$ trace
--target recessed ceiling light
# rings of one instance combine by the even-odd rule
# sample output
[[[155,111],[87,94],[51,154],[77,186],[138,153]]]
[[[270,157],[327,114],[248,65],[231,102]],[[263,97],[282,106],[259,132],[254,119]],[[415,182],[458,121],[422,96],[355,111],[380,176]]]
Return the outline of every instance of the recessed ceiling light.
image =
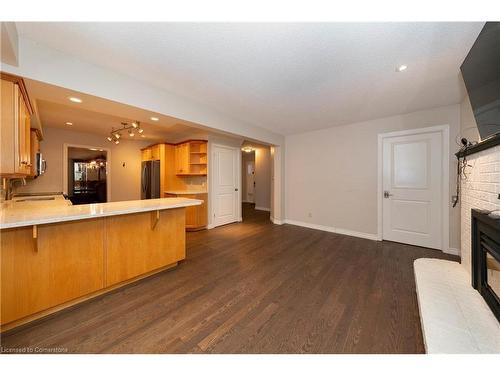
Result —
[[[153,121],[159,121],[159,118],[157,117],[151,117],[150,119]]]
[[[95,148],[90,148],[89,150],[95,151],[99,150]]]
[[[407,65],[401,64],[403,65],[399,65],[396,69],[397,72],[401,72],[406,70],[408,67]]]
[[[73,125],[73,123],[71,122],[66,122],[65,124],[69,126]]]
[[[78,103],[82,103],[82,100],[80,98],[74,97],[70,97],[68,98],[71,102]]]

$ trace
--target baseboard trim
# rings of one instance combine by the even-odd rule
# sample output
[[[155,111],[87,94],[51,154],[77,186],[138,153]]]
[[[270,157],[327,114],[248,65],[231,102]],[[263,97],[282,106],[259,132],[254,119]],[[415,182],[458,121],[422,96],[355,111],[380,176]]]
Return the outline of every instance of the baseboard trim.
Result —
[[[257,210],[267,211],[270,212],[270,208],[267,207],[255,206],[254,209]]]
[[[270,219],[273,224],[280,225],[284,224],[284,221],[283,220],[279,220],[272,217]]]
[[[461,254],[460,250],[455,248],[448,248],[447,250],[443,250],[444,253],[452,255],[460,256]]]
[[[377,234],[373,234],[354,231],[333,227],[303,222],[294,220],[286,219],[284,223],[288,224],[319,230],[338,234],[367,239],[371,240],[378,241],[378,237]]]

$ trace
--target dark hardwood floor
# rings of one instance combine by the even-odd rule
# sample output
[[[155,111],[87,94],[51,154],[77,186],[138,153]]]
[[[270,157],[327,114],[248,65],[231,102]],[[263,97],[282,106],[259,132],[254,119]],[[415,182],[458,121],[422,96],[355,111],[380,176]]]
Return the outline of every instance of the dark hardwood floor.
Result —
[[[176,268],[166,271],[20,329],[2,334],[1,347],[59,348],[63,351],[85,353],[422,353],[424,349],[421,333],[412,264],[415,259],[422,257],[458,259],[433,250],[387,242],[377,242],[288,225],[276,226],[269,222],[269,213],[256,210],[245,204],[243,223],[229,225],[208,231],[193,232],[187,234],[187,259]]]

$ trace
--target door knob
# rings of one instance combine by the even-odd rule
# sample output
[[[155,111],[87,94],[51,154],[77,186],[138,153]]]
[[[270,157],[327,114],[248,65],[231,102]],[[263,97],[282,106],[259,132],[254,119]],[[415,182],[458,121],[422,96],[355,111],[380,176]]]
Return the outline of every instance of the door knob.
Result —
[[[384,198],[389,198],[389,197],[394,195],[392,194],[388,191],[384,191]]]
[[[238,188],[235,188],[234,191],[238,191]]]

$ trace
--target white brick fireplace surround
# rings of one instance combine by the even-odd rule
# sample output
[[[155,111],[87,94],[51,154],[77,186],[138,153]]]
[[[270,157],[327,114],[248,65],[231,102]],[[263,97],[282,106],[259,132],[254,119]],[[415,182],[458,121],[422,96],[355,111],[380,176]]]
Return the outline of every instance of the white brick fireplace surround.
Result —
[[[461,262],[466,269],[471,274],[471,209],[500,210],[500,201],[497,196],[500,192],[500,146],[494,147],[468,156],[467,161],[470,167],[466,167],[466,172],[467,178],[462,180],[461,187]]]
[[[432,259],[417,259],[414,264],[418,300],[424,341],[427,353],[500,353],[500,325],[479,292],[471,286],[471,209],[495,210],[500,208],[498,196],[500,192],[500,145],[468,156],[467,178],[461,181],[461,265],[455,262]]]

